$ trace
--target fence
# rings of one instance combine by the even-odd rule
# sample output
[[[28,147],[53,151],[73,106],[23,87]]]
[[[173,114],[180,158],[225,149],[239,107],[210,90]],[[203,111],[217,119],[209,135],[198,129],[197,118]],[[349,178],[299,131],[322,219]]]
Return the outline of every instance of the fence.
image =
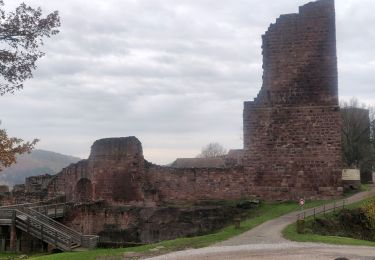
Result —
[[[335,212],[335,211],[340,209],[344,209],[347,204],[347,200],[343,199],[345,200],[335,201],[333,203],[325,204],[321,206],[305,210],[297,214],[297,220],[304,220],[306,217],[313,216],[315,221],[316,215],[322,214],[324,215],[327,213],[331,211]]]

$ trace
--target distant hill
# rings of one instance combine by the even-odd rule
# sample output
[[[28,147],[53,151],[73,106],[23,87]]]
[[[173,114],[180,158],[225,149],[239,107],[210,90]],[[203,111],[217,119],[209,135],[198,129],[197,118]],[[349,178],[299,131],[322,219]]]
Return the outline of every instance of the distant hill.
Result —
[[[17,157],[17,163],[8,168],[4,169],[0,174],[0,183],[5,184],[12,186],[15,184],[19,184],[24,183],[26,177],[44,174],[46,173],[50,174],[54,174],[59,172],[62,168],[66,167],[72,163],[75,163],[82,159],[75,157],[61,154],[49,151],[41,150],[34,150],[29,154],[25,154]]]

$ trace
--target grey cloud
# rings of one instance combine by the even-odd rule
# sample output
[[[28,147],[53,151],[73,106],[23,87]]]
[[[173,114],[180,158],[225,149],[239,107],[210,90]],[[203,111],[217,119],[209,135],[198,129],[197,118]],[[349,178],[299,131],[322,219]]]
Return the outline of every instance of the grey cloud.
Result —
[[[85,157],[93,140],[101,137],[135,135],[143,142],[145,153],[153,162],[166,163],[177,157],[197,154],[202,146],[211,141],[221,142],[228,148],[240,148],[242,144],[241,138],[243,101],[253,99],[260,89],[262,73],[261,36],[280,14],[298,11],[298,6],[308,2],[304,0],[235,0],[107,0],[66,0],[62,1],[28,0],[28,4],[42,7],[46,12],[59,9],[62,20],[61,32],[57,37],[47,40],[44,48],[47,54],[39,63],[33,79],[25,83],[25,89],[14,96],[0,97],[0,117],[4,126],[14,135],[28,139],[39,137],[43,148]],[[372,11],[375,6],[372,0],[336,0],[340,82],[340,93],[343,98],[355,96],[362,100],[375,103],[375,95],[372,89],[375,76],[373,72],[375,56],[374,50],[375,38],[372,26],[375,21]],[[17,2],[12,0],[9,6],[15,6]]]

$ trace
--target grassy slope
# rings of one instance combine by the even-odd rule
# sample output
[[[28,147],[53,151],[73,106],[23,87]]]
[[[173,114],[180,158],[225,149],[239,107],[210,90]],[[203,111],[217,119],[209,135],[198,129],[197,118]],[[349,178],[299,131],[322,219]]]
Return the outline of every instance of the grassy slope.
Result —
[[[315,242],[331,244],[349,245],[368,246],[375,246],[375,242],[368,241],[336,236],[325,236],[314,234],[298,234],[296,231],[296,223],[290,225],[283,230],[283,236],[288,239],[293,241],[304,242]],[[371,200],[375,199],[374,197],[368,199],[348,205],[347,208],[356,208],[361,206],[365,203]],[[306,218],[306,222],[313,221],[312,217]]]
[[[235,229],[233,225],[224,228],[216,233],[197,237],[187,238],[181,238],[169,241],[165,241],[158,243],[149,245],[130,248],[108,249],[99,249],[83,252],[64,253],[34,257],[31,259],[46,260],[63,260],[67,259],[72,260],[79,260],[94,259],[99,256],[108,256],[121,255],[127,252],[136,252],[147,253],[151,249],[158,247],[162,247],[162,252],[181,250],[187,248],[199,248],[208,246],[218,242],[223,241],[249,230],[267,221],[291,212],[298,210],[299,206],[294,202],[289,202],[285,203],[265,203],[255,212],[253,217],[242,222],[240,229]],[[314,201],[306,203],[306,207],[314,207],[322,204],[324,201]]]

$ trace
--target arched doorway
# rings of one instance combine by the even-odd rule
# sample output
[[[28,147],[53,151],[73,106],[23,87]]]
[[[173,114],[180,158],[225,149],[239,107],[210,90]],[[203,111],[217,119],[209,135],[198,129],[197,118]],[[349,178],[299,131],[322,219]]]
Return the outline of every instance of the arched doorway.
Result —
[[[77,182],[75,190],[75,200],[80,201],[88,201],[92,200],[93,190],[92,184],[91,180],[90,180],[86,178],[82,178]]]

